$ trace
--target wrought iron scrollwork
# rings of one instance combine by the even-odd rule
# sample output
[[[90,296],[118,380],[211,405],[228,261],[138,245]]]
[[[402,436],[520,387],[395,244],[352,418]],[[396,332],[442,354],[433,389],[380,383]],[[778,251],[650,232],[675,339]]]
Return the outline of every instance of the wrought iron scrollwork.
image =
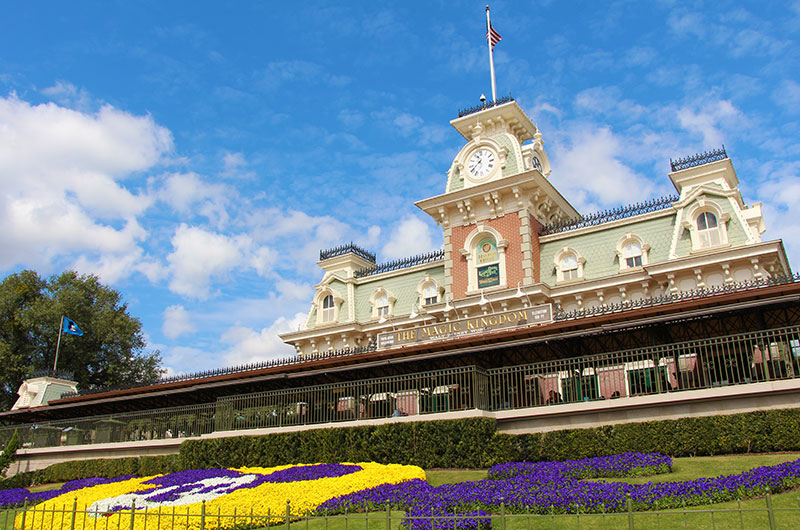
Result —
[[[479,105],[470,108],[464,109],[460,109],[458,112],[458,117],[460,118],[464,116],[479,112],[499,105],[507,103],[515,100],[510,94],[493,101],[488,101]]]
[[[673,172],[728,158],[724,145],[722,145],[721,149],[716,149],[674,160],[674,161],[670,158],[671,167]]]
[[[591,226],[595,226],[613,221],[627,218],[668,208],[675,202],[679,200],[679,195],[671,195],[633,204],[622,206],[557,223],[552,223],[544,226],[539,230],[539,235],[549,235]]]
[[[351,243],[325,250],[320,250],[320,261],[343,255],[349,253],[355,254],[373,263],[377,262],[375,254],[364,249],[356,245],[352,242]]]
[[[354,276],[358,278],[401,269],[407,268],[418,265],[438,261],[444,258],[444,250],[440,249],[431,252],[387,262],[374,267],[362,269],[355,271]]]

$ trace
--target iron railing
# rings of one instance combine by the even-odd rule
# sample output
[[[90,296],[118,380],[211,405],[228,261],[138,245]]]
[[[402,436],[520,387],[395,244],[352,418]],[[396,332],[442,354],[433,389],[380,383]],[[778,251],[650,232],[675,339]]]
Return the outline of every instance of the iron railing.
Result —
[[[343,383],[337,383],[222,397],[217,400],[216,429],[220,431],[250,429],[303,424],[313,424],[420,415],[470,409],[487,409],[489,404],[485,371],[474,366],[467,366],[398,376],[381,377]]]
[[[560,222],[548,224],[540,228],[539,235],[542,236],[564,232],[586,227],[595,226],[609,222],[627,218],[643,214],[670,208],[674,202],[679,200],[679,195],[671,195],[653,199],[639,203],[621,206]]]
[[[315,424],[420,415],[473,409],[493,411],[623,398],[745,384],[800,377],[800,325],[710,338],[487,370],[472,366],[223,397],[210,404],[0,427],[0,444],[4,444],[17,428],[25,447],[46,447],[64,445],[190,437],[213,432]]]
[[[537,513],[528,508],[526,512],[508,509],[502,501],[486,515],[442,514],[431,516],[410,516],[393,506],[375,506],[373,510],[332,515],[295,509],[288,500],[282,513],[256,511],[252,506],[223,512],[220,506],[211,509],[204,500],[198,507],[182,506],[128,509],[106,512],[98,506],[79,505],[77,500],[57,506],[53,503],[5,510],[0,518],[1,530],[47,530],[73,528],[150,528],[174,530],[222,528],[282,528],[286,530],[316,528],[343,528],[353,530],[397,530],[401,528],[486,528],[485,523],[496,530],[543,528],[683,528],[738,528],[742,530],[754,528],[776,529],[795,527],[800,513],[800,498],[791,493],[780,495],[790,502],[776,503],[772,493],[767,492],[763,499],[737,499],[735,507],[726,508],[712,505],[686,507],[675,509],[660,509],[657,499],[652,510],[634,511],[629,495],[620,511],[609,511],[603,505],[590,512],[577,505],[564,512]]]
[[[430,263],[442,260],[444,257],[444,250],[440,249],[414,256],[391,261],[376,266],[355,271],[354,276],[357,278],[379,274],[385,272],[397,270],[412,267],[417,265]]]
[[[464,109],[459,109],[458,114],[459,118],[491,108],[507,103],[515,100],[510,93],[508,96],[505,96],[493,101],[488,101],[484,102],[479,105],[472,107]]]
[[[728,158],[724,145],[722,145],[721,149],[713,149],[709,151],[673,160],[670,157],[670,164],[673,172]]]
[[[370,262],[374,263],[376,262],[376,258],[375,254],[364,249],[351,242],[351,243],[325,250],[320,250],[320,261],[343,255],[349,253],[355,254]]]
[[[492,397],[490,410],[515,409],[567,403],[604,400],[744,384],[800,377],[800,325],[778,329],[768,330],[591,355],[487,370]]]
[[[6,443],[16,429],[23,447],[38,448],[76,445],[194,437],[213,432],[215,420],[215,404],[204,404],[165,408],[147,411],[111,414],[0,427],[0,444]]]

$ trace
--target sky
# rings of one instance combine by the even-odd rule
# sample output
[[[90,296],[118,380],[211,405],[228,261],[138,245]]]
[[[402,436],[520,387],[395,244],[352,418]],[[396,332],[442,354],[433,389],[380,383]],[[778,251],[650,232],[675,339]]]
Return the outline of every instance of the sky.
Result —
[[[93,274],[122,293],[131,314],[142,321],[149,351],[159,350],[170,375],[249,363],[295,354],[277,336],[304,323],[321,271],[316,264],[320,250],[352,241],[376,253],[380,262],[442,248],[441,230],[412,202],[443,193],[450,164],[465,141],[448,122],[491,91],[485,29],[485,1],[326,2],[121,2],[105,0],[96,2],[12,2],[3,7],[0,38],[0,278],[28,268],[46,276],[70,269]],[[724,146],[732,159],[746,204],[762,202],[767,231],[762,240],[782,239],[794,268],[800,265],[800,2],[558,1],[492,1],[492,25],[504,39],[494,48],[498,96],[511,94],[541,129],[552,166],[551,181],[582,214],[675,193],[668,178],[669,160]]]

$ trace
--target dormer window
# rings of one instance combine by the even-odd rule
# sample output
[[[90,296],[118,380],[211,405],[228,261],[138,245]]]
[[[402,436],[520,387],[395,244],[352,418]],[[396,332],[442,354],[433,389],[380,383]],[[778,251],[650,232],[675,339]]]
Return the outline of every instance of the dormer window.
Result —
[[[438,303],[439,299],[438,294],[438,289],[434,283],[428,283],[424,288],[423,292],[424,304],[427,305],[434,304]]]
[[[573,254],[566,254],[561,260],[561,271],[563,276],[563,280],[566,281],[578,279],[578,264],[577,257]]]
[[[697,216],[696,223],[698,232],[699,244],[700,248],[707,248],[717,246],[721,244],[722,240],[716,216],[712,212],[706,211]]]
[[[615,252],[619,260],[619,266],[621,273],[630,269],[636,269],[648,265],[648,254],[650,246],[643,241],[642,238],[630,232],[628,232],[618,241]]]
[[[322,305],[322,322],[333,322],[335,315],[335,305],[334,298],[330,293],[324,297]]]
[[[376,301],[376,309],[378,317],[388,317],[390,312],[389,301],[388,296],[384,293],[379,296]]]
[[[564,247],[555,255],[554,264],[556,270],[557,282],[566,282],[580,280],[584,279],[584,264],[586,260],[574,249],[569,247]]]

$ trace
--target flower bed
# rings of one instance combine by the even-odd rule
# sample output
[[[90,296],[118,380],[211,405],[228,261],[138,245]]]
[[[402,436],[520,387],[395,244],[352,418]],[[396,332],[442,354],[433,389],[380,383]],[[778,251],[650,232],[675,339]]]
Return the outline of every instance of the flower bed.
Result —
[[[68,491],[56,490],[56,496],[42,502],[26,514],[24,530],[48,528],[87,530],[99,527],[107,530],[130,529],[176,529],[199,528],[202,520],[205,528],[227,528],[251,524],[263,526],[269,522],[283,522],[287,512],[287,499],[291,516],[297,517],[313,511],[325,500],[382,484],[394,484],[414,479],[425,480],[425,472],[419,467],[390,464],[362,463],[358,464],[321,464],[257,468],[192,470],[152,477],[133,478],[125,477],[115,481],[88,483],[89,487]],[[78,504],[76,519],[73,528],[70,513],[74,502]],[[16,528],[22,528],[22,513],[16,518]]]
[[[318,509],[338,513],[346,510],[373,509],[388,504],[405,508],[408,516],[405,526],[414,530],[448,527],[454,523],[461,528],[485,527],[486,516],[447,521],[447,527],[438,522],[414,517],[461,514],[471,510],[499,513],[501,505],[510,513],[591,513],[621,511],[625,509],[626,499],[630,495],[633,510],[649,510],[658,503],[659,510],[687,505],[703,505],[771,492],[777,492],[800,485],[800,460],[756,468],[740,474],[678,482],[650,483],[635,485],[622,482],[588,481],[582,478],[613,477],[670,471],[671,461],[666,456],[654,454],[627,453],[620,455],[562,462],[513,463],[496,466],[490,470],[491,479],[432,487],[421,479],[394,485],[387,484],[332,499],[322,504]]]
[[[425,472],[416,466],[368,464],[322,464],[253,468],[195,470],[143,478],[89,479],[67,483],[59,490],[29,495],[29,502],[35,502],[33,495],[40,495],[41,504],[25,520],[24,530],[72,528],[70,511],[77,498],[76,530],[102,529],[195,529],[201,526],[224,528],[255,526],[283,522],[289,508],[292,518],[308,513],[333,515],[346,512],[384,510],[387,506],[407,510],[401,526],[409,530],[489,528],[492,513],[499,513],[501,506],[510,513],[538,513],[611,512],[624,510],[628,498],[634,510],[662,509],[716,503],[800,486],[800,460],[756,468],[739,474],[677,482],[631,484],[590,479],[665,473],[671,470],[671,458],[658,454],[627,453],[619,455],[561,462],[514,462],[490,468],[489,479],[434,487],[425,482]],[[19,504],[23,490],[7,490],[1,494]],[[21,514],[16,520],[18,528],[22,528]]]

